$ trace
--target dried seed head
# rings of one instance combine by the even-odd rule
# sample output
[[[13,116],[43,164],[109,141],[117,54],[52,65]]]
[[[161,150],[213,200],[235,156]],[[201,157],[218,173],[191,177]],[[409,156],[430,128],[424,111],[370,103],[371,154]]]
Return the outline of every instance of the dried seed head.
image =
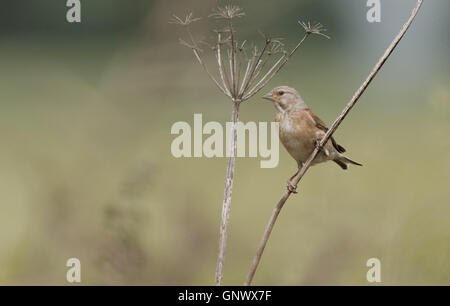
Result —
[[[271,42],[270,47],[269,45],[268,52],[267,50],[268,55],[272,55],[285,52],[284,51],[284,44],[278,39],[272,39]]]
[[[306,22],[297,21],[303,27],[306,32],[306,33],[311,34],[320,35],[328,39],[330,39],[330,38],[327,34],[322,33],[327,31],[321,23],[314,23],[312,26],[311,24],[308,20],[307,24]]]
[[[232,19],[236,17],[241,17],[245,16],[245,14],[241,8],[237,6],[233,5],[227,5],[224,7],[219,7],[213,10],[213,13],[209,15],[209,17],[213,17],[219,19]]]
[[[173,13],[171,20],[170,18],[169,23],[183,26],[187,26],[194,22],[201,20],[201,18],[195,18],[194,19],[192,11],[186,15],[184,20],[178,16],[174,14]]]

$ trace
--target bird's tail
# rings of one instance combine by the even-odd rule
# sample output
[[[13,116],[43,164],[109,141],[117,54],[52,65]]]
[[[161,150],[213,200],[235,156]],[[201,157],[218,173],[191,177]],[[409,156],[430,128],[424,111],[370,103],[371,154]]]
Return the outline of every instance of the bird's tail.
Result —
[[[344,170],[345,170],[348,168],[347,164],[349,163],[355,165],[361,166],[363,165],[342,155],[339,158],[332,160],[336,163]]]

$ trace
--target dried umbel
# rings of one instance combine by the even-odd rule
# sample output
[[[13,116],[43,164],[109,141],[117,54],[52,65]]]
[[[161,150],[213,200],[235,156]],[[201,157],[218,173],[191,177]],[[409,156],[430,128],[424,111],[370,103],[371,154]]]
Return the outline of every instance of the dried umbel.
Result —
[[[326,30],[322,24],[318,23],[311,24],[310,22],[303,22],[299,21],[298,23],[303,27],[306,33],[320,35],[328,39],[330,38],[329,36],[324,34],[323,32],[327,31]]]
[[[180,43],[192,50],[196,58],[211,79],[222,92],[233,101],[241,102],[247,100],[260,91],[281,69],[309,35],[319,35],[328,38],[324,33],[326,30],[321,23],[298,22],[304,30],[304,36],[291,52],[286,51],[281,39],[275,39],[264,36],[263,47],[258,47],[247,42],[238,40],[232,21],[236,18],[244,17],[245,13],[239,6],[228,5],[224,7],[218,7],[209,17],[216,19],[225,23],[225,27],[215,31],[216,37],[214,42],[197,41],[192,34],[189,25],[201,19],[193,17],[193,13],[189,13],[183,18],[174,15],[170,22],[186,28],[187,39],[180,39]],[[199,45],[204,45],[215,54],[217,62],[217,74],[213,74],[206,65],[204,59],[205,52]]]
[[[208,16],[213,17],[219,19],[226,19],[230,20],[237,17],[241,17],[245,16],[245,14],[242,9],[238,6],[233,5],[229,4],[231,5],[227,5],[224,7],[219,7],[213,10],[213,13]]]

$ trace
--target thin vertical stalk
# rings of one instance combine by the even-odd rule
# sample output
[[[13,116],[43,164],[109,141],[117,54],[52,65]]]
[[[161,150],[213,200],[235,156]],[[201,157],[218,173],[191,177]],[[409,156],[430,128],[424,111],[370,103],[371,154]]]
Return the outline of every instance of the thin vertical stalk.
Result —
[[[230,85],[224,69],[223,67],[222,54],[222,44],[221,33],[218,33],[217,48],[217,57],[219,72],[223,85],[223,86],[227,93],[230,98],[231,96]]]
[[[232,190],[234,174],[237,143],[237,127],[240,101],[233,101],[232,108],[232,112],[230,132],[230,143],[229,152],[226,175],[221,220],[219,242],[219,252],[217,261],[215,283],[219,286],[221,285],[223,276],[223,270],[225,254],[228,232],[228,228],[231,204]]]
[[[235,99],[237,88],[236,65],[235,60],[236,62],[236,48],[235,43],[234,32],[232,22],[230,18],[229,21],[229,27],[231,42],[231,53],[230,66],[232,85],[231,83],[232,89],[232,95]]]

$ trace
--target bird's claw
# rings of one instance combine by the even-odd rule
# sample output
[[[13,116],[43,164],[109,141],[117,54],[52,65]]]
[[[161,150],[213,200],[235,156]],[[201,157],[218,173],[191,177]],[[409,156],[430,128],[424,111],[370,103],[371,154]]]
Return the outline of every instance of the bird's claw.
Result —
[[[296,192],[297,186],[293,184],[291,180],[288,180],[287,183],[287,190],[292,193],[297,194],[297,190]]]
[[[326,148],[321,145],[321,140],[319,139],[315,139],[317,140],[314,140],[315,147],[317,148],[319,152],[322,151],[327,157],[331,154],[329,152]]]
[[[323,146],[321,146],[321,140],[319,139],[315,139],[314,142],[315,147],[320,151],[323,150]]]

